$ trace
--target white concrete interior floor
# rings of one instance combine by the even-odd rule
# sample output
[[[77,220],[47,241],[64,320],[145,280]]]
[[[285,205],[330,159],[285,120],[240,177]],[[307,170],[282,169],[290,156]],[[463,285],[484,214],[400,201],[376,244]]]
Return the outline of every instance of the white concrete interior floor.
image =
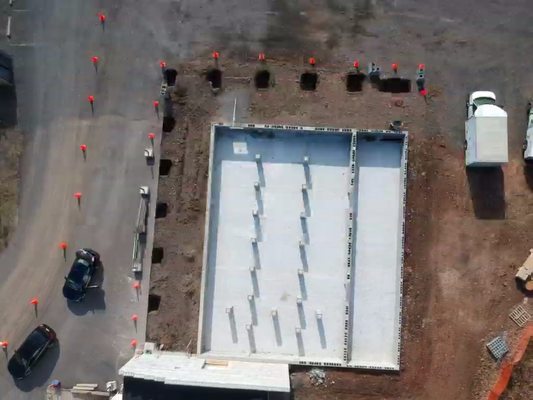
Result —
[[[200,354],[292,363],[313,362],[346,366],[348,357],[351,364],[383,365],[388,368],[400,337],[390,331],[399,319],[398,280],[401,261],[398,256],[403,218],[401,210],[403,180],[401,168],[402,142],[371,142],[358,145],[360,166],[352,174],[351,157],[353,132],[331,132],[276,130],[248,130],[217,127],[213,142],[209,215],[201,327]],[[354,225],[357,253],[351,268],[361,265],[362,270],[354,272],[355,286],[347,278],[348,229]],[[350,180],[359,173],[359,190],[366,193],[350,194]],[[360,347],[364,343],[379,352],[374,360]],[[351,221],[348,216],[355,206],[358,217]],[[346,331],[353,331],[355,336],[345,341]],[[345,318],[355,318],[346,330]],[[349,307],[353,310],[345,317]]]

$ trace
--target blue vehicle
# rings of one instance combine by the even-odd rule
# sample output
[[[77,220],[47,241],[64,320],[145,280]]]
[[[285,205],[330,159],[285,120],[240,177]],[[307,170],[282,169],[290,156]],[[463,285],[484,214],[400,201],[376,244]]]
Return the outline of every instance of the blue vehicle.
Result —
[[[92,249],[85,248],[77,251],[75,260],[71,267],[69,274],[65,278],[65,282],[63,288],[63,293],[64,297],[71,301],[78,302],[83,300],[92,278],[100,263],[100,255]]]

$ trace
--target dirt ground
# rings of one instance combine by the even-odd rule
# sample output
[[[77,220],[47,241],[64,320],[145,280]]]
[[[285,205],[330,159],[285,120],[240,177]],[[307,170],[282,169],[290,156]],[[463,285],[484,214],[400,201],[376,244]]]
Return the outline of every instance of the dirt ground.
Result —
[[[193,351],[196,341],[207,169],[209,121],[229,121],[235,97],[250,101],[240,107],[239,116],[247,121],[328,126],[332,122],[331,109],[335,104],[335,127],[386,128],[389,120],[402,119],[410,133],[409,172],[404,298],[404,316],[402,370],[400,374],[373,374],[349,370],[328,371],[328,387],[312,387],[304,370],[292,374],[296,398],[322,399],[327,394],[331,398],[360,398],[471,399],[487,388],[482,378],[498,369],[485,352],[484,343],[500,332],[516,330],[507,315],[511,307],[522,299],[513,282],[515,270],[528,254],[528,223],[532,218],[529,210],[533,199],[518,153],[504,170],[465,174],[462,150],[448,142],[444,131],[429,138],[424,134],[427,117],[440,108],[440,96],[435,93],[426,104],[419,94],[393,95],[379,92],[367,85],[361,93],[349,94],[343,88],[343,72],[331,66],[319,69],[320,83],[316,92],[302,92],[295,81],[300,71],[288,60],[267,63],[277,83],[266,92],[256,91],[246,78],[253,76],[257,66],[255,62],[241,63],[237,69],[229,62],[221,64],[225,75],[233,78],[225,80],[223,92],[214,98],[200,73],[207,65],[197,64],[182,65],[182,86],[177,107],[178,122],[175,131],[164,138],[162,156],[174,162],[169,175],[160,179],[159,201],[169,203],[167,218],[157,220],[155,246],[164,247],[164,261],[152,267],[152,292],[162,296],[160,310],[149,317],[149,337],[169,348],[183,350],[190,344]]]
[[[211,61],[207,52],[201,53],[194,62],[177,62],[181,92],[176,106],[177,124],[175,130],[163,138],[162,156],[173,161],[169,176],[160,178],[159,200],[169,203],[167,218],[157,220],[155,245],[165,248],[162,263],[153,265],[151,292],[162,296],[159,310],[149,315],[148,337],[174,350],[195,349],[197,328],[207,174],[209,122],[230,122],[235,97],[237,101],[237,121],[248,122],[386,129],[391,120],[401,119],[409,133],[408,193],[401,373],[389,374],[349,370],[327,370],[327,385],[316,387],[311,384],[304,369],[294,368],[291,376],[295,399],[421,399],[484,399],[500,366],[489,357],[484,344],[498,334],[515,335],[518,328],[508,319],[509,310],[524,299],[514,284],[514,274],[531,249],[530,228],[533,221],[533,170],[524,167],[520,153],[525,131],[525,100],[533,91],[533,80],[520,75],[528,67],[519,54],[532,46],[516,39],[530,30],[528,23],[520,16],[525,3],[504,11],[504,3],[497,2],[480,11],[483,15],[464,13],[462,1],[447,2],[447,9],[418,10],[413,0],[400,12],[375,6],[375,2],[359,2],[349,13],[333,0],[322,10],[309,6],[304,17],[290,8],[278,10],[277,24],[271,26],[265,40],[269,68],[275,84],[266,91],[256,91],[251,81],[258,66],[255,52],[241,39],[229,37],[227,46],[217,48],[223,55],[220,66],[224,73],[223,90],[214,97],[202,75]],[[509,163],[501,169],[465,171],[462,143],[464,139],[464,96],[479,85],[496,91],[509,114]],[[379,92],[367,85],[361,93],[347,94],[342,77],[350,66],[356,52],[363,65],[378,54],[381,60],[398,61],[411,78],[419,61],[428,65],[428,102],[416,93],[393,95]],[[296,81],[304,67],[304,59],[311,54],[318,58],[319,85],[315,92],[301,92]],[[494,19],[501,14],[500,31],[490,31],[480,21]],[[311,23],[282,26],[284,19]]]
[[[17,211],[19,175],[19,163],[22,150],[22,145],[23,139],[21,133],[13,129],[2,128],[0,131],[0,251],[7,246],[9,238],[15,227]]]
[[[206,85],[198,85],[198,79],[184,80],[177,96],[176,112],[179,116],[176,126],[171,134],[165,134],[162,141],[161,158],[171,159],[172,163],[168,176],[159,178],[158,203],[167,203],[167,213],[165,218],[156,219],[154,247],[162,247],[164,251],[162,262],[151,265],[151,294],[162,296],[158,311],[150,311],[148,318],[147,338],[162,344],[168,349],[195,350],[196,342],[202,257],[203,233],[207,180],[210,123],[211,117],[209,110],[215,109],[215,101]],[[192,94],[199,95],[195,101],[188,100]]]
[[[501,395],[501,400],[523,400],[530,399],[533,392],[533,342],[530,342],[523,359],[522,362],[515,367],[509,384],[507,390]]]

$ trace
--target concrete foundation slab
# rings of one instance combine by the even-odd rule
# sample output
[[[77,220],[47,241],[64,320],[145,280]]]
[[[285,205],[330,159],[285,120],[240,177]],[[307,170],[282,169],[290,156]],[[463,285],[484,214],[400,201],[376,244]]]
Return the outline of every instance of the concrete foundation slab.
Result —
[[[203,356],[316,365],[398,369],[401,302],[401,276],[403,245],[403,203],[405,196],[406,132],[358,132],[351,129],[309,128],[250,124],[234,127],[215,125],[212,132],[211,156],[201,309],[198,353]]]

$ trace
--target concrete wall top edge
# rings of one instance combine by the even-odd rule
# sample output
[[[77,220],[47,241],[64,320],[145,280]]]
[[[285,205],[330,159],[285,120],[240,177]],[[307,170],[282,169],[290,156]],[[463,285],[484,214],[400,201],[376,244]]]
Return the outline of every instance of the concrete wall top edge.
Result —
[[[346,128],[324,127],[303,126],[295,125],[271,124],[259,124],[251,123],[230,125],[219,123],[212,123],[212,128],[216,134],[233,130],[241,131],[244,129],[255,129],[259,131],[276,131],[288,133],[294,133],[299,132],[312,134],[315,133],[326,133],[349,134],[363,135],[367,134],[378,135],[408,137],[408,130],[399,131],[391,130]]]

